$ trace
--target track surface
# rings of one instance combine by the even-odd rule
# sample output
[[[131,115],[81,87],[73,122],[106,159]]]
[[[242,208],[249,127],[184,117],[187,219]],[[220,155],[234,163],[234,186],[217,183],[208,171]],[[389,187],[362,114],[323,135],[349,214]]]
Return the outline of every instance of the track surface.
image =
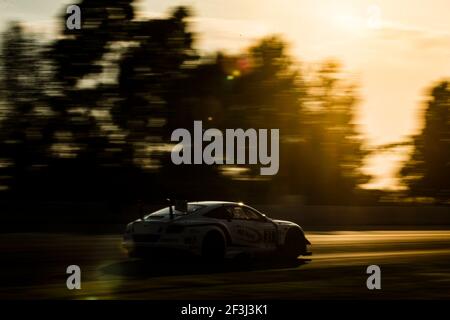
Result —
[[[117,235],[28,234],[0,234],[1,269],[0,280],[0,299],[187,299],[356,299],[429,299],[436,298],[450,299],[450,231],[368,231],[346,232],[311,232],[306,234],[312,243],[313,256],[287,263],[278,261],[255,261],[248,265],[227,262],[219,266],[205,266],[189,259],[152,263],[127,259],[120,247],[121,236]],[[82,272],[82,290],[71,290],[66,289],[66,267],[72,264],[80,265]],[[366,286],[366,267],[373,264],[380,265],[383,289],[370,291]]]

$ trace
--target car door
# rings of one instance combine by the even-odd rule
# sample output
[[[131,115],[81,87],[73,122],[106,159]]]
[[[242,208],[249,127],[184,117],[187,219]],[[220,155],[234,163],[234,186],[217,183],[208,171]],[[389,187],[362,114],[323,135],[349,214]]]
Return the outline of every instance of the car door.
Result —
[[[275,239],[276,232],[275,225],[253,210],[245,206],[236,205],[229,208],[233,214],[230,226],[231,236],[234,244],[240,246],[263,249],[274,248],[276,244]]]

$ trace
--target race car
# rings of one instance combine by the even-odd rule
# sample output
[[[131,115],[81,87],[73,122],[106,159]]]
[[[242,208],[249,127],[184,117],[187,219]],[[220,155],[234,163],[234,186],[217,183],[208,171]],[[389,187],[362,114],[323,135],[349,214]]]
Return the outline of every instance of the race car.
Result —
[[[251,257],[267,253],[277,253],[284,257],[293,259],[301,255],[309,255],[307,247],[311,244],[306,237],[302,228],[293,222],[271,219],[257,210],[242,203],[219,201],[204,201],[202,202],[183,202],[168,206],[145,216],[128,224],[123,239],[123,247],[127,250],[130,257],[147,257],[155,252],[182,252],[200,256],[208,260],[217,260],[236,257],[240,255]]]

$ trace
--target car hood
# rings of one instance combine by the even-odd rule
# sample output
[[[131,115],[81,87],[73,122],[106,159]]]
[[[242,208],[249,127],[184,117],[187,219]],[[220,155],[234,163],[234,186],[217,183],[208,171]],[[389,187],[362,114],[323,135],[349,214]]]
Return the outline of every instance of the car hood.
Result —
[[[272,219],[272,221],[276,224],[280,226],[295,226],[300,227],[299,225],[293,222],[288,221],[284,220]]]

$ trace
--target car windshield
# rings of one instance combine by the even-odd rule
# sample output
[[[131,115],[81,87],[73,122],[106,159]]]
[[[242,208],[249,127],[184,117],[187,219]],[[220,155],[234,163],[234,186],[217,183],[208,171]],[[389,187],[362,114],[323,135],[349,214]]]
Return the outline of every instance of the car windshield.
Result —
[[[144,217],[145,220],[150,219],[159,219],[170,215],[170,211],[169,206],[165,208],[161,209],[150,214]],[[174,216],[175,215],[183,215],[190,214],[204,207],[204,206],[196,204],[188,204],[187,207],[187,212],[186,212],[175,210],[175,206],[172,206]]]

